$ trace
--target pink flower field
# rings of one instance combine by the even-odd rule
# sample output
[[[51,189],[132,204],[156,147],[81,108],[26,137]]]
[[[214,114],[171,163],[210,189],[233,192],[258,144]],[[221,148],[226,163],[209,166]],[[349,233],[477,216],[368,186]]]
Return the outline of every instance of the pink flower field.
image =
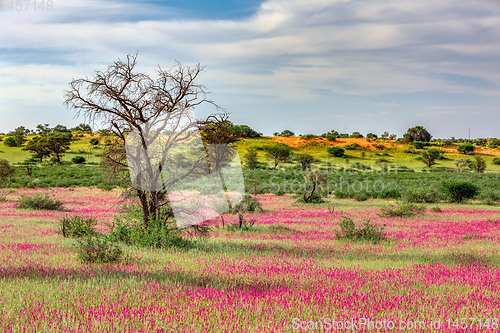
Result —
[[[500,259],[498,254],[500,235],[500,209],[493,206],[442,204],[440,213],[431,211],[429,205],[423,215],[408,219],[379,217],[380,208],[389,202],[372,200],[364,202],[330,199],[328,204],[308,205],[298,204],[289,196],[260,195],[258,199],[266,212],[252,216],[257,221],[251,232],[229,232],[219,226],[208,240],[200,240],[195,248],[187,251],[147,250],[124,246],[126,258],[114,265],[82,264],[77,260],[74,240],[65,238],[58,232],[58,220],[65,215],[91,215],[100,219],[99,230],[104,233],[120,208],[119,192],[77,188],[73,189],[21,189],[9,194],[6,202],[0,202],[0,327],[2,332],[271,332],[342,331],[486,332],[500,330]],[[390,241],[374,244],[337,240],[335,236],[342,214],[351,217],[358,226],[366,219],[384,226]],[[48,192],[64,202],[64,211],[32,211],[15,208],[18,197],[36,192]],[[225,216],[225,222],[237,221],[235,216]]]

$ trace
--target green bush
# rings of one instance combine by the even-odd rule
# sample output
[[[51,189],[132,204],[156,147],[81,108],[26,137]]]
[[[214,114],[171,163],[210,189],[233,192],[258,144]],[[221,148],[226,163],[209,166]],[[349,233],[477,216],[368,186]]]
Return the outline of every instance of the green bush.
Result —
[[[74,237],[76,238],[94,234],[96,233],[95,229],[94,229],[97,223],[97,219],[93,217],[87,217],[75,215],[75,216],[68,217],[66,216],[60,220],[59,225],[60,223],[59,230],[63,235],[65,237]]]
[[[403,202],[399,206],[395,206],[391,205],[382,207],[379,216],[384,217],[412,217],[418,214],[422,214],[425,210],[425,208],[411,203]]]
[[[367,193],[365,192],[357,192],[351,197],[356,201],[365,201],[369,199],[369,197]]]
[[[347,150],[355,150],[359,148],[360,147],[357,143],[353,143],[344,147]]]
[[[327,148],[327,153],[335,157],[340,157],[344,156],[344,149],[343,149],[339,147],[333,146],[335,147],[331,147]]]
[[[480,193],[480,188],[477,186],[469,182],[461,180],[452,180],[448,181],[444,181],[440,183],[441,190],[448,198],[451,202],[460,203],[467,199],[471,199]]]
[[[50,210],[60,210],[63,206],[63,202],[60,201],[53,198],[53,195],[45,194],[38,193],[32,196],[26,196],[22,195],[18,203],[18,208],[26,209],[30,209],[43,210],[41,209]]]
[[[18,147],[18,144],[14,137],[11,136],[7,137],[4,141],[4,145],[8,146],[9,147]]]
[[[98,145],[99,143],[99,139],[97,138],[92,138],[89,140],[89,144],[92,145]]]
[[[440,194],[437,190],[433,189],[426,188],[420,187],[408,187],[401,196],[401,200],[406,202],[415,203],[434,203],[439,202],[441,198]]]
[[[384,232],[385,223],[383,226],[378,226],[375,224],[370,224],[370,220],[365,220],[363,228],[356,228],[356,227],[352,219],[345,216],[341,217],[340,225],[341,231],[336,231],[336,239],[340,239],[356,241],[369,241],[375,244],[388,238]]]
[[[86,162],[86,161],[85,157],[81,156],[76,156],[72,158],[71,161],[76,164],[81,164],[85,162]]]
[[[417,149],[423,149],[425,147],[426,143],[421,141],[415,141],[411,144]]]
[[[180,229],[178,229],[174,221],[165,221],[161,219],[156,219],[150,218],[148,222],[148,228],[144,227],[141,222],[133,221],[126,222],[119,219],[111,226],[111,231],[108,238],[113,241],[122,242],[126,244],[139,247],[163,249],[172,247],[185,249],[192,246],[192,241],[183,238]],[[131,216],[129,214],[126,218]]]
[[[496,192],[491,190],[486,190],[488,191],[483,191],[478,197],[479,200],[483,201],[484,204],[489,205],[494,205],[497,203],[496,202],[500,201],[500,192]]]
[[[467,143],[465,143],[461,145],[457,148],[457,152],[458,151],[465,154],[471,153],[475,150],[475,146],[471,144]]]
[[[498,157],[496,157],[492,159],[492,164],[496,165],[500,165],[500,158]]]
[[[263,213],[263,209],[261,205],[258,201],[254,200],[252,196],[245,194],[242,200],[239,204],[232,208],[232,212],[235,213],[239,211],[254,213],[257,212]]]
[[[78,254],[78,259],[83,263],[110,263],[119,261],[124,253],[119,246],[119,245],[109,240],[105,235],[99,234],[91,234],[77,239],[77,243],[76,247]]]

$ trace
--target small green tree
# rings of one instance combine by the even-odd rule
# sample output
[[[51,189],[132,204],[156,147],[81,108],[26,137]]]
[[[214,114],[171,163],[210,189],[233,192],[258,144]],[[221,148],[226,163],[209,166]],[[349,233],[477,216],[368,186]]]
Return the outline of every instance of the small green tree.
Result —
[[[24,126],[20,126],[13,131],[9,133],[8,134],[9,138],[7,139],[6,140],[5,144],[10,146],[13,147],[20,147],[26,142],[26,138],[25,137],[30,131],[25,128]],[[9,144],[6,144],[7,140],[9,140]],[[14,145],[9,145],[12,144]]]
[[[32,154],[32,158],[34,158],[38,159],[42,162],[44,158],[50,156],[51,151],[50,151],[47,140],[44,137],[40,136],[36,136],[31,139],[22,150],[30,151]]]
[[[438,162],[435,161],[439,158],[440,154],[440,151],[436,149],[432,148],[422,152],[420,159],[428,168],[430,168]]]
[[[366,136],[366,138],[371,139],[377,139],[378,137],[376,134],[372,133],[368,133]]]
[[[429,142],[432,137],[432,135],[422,126],[414,126],[416,127],[409,128],[405,134],[404,133],[403,139],[404,141],[409,142],[418,141]]]
[[[245,166],[250,169],[254,169],[258,167],[259,163],[258,160],[258,156],[257,152],[255,148],[250,148],[247,150],[247,154],[245,154],[244,159]]]
[[[11,136],[7,137],[4,141],[4,145],[10,147],[17,147],[17,144],[15,138]]]
[[[465,143],[461,145],[457,148],[457,152],[458,151],[462,153],[467,154],[471,153],[475,150],[475,146],[469,143]]]
[[[350,136],[350,138],[363,138],[364,136],[359,132],[353,132]]]
[[[321,196],[317,194],[317,191],[321,189],[321,188],[327,181],[327,179],[320,169],[314,167],[310,167],[312,168],[306,173],[304,177],[305,183],[304,192],[300,200],[305,203],[312,203],[312,202],[316,203],[323,202]]]
[[[454,164],[457,171],[460,172],[465,172],[468,170],[468,166],[471,161],[467,159],[461,158],[457,158],[459,159],[455,159],[453,163]]]
[[[458,180],[452,180],[450,181],[443,181],[441,184],[441,189],[445,195],[447,195],[450,201],[453,202],[460,203],[467,199],[470,199],[474,197],[479,194],[480,190],[477,186],[469,182]]]
[[[260,134],[251,128],[247,125],[234,125],[234,133],[239,136],[242,137],[249,137],[251,138],[260,137]]]
[[[315,158],[311,155],[304,153],[296,156],[296,159],[298,163],[300,163],[302,172],[303,171],[305,171],[310,168],[313,163],[315,162]]]
[[[488,141],[488,147],[490,148],[494,148],[492,149],[499,147],[500,145],[500,140],[496,138],[493,138]]]
[[[55,132],[47,134],[46,138],[47,142],[47,146],[50,151],[50,154],[53,160],[59,163],[62,157],[65,153],[70,148],[71,140],[71,133],[63,132]]]
[[[496,157],[492,159],[492,164],[495,165],[500,165],[500,158],[498,157]]]
[[[333,146],[335,147],[331,147],[327,148],[327,153],[335,157],[340,157],[344,156],[344,149],[343,149],[339,147]]]
[[[291,147],[283,143],[278,143],[271,146],[268,146],[264,147],[265,152],[267,153],[269,157],[273,159],[274,165],[274,169],[277,169],[276,168],[280,162],[286,162],[290,158],[291,152]]]
[[[478,173],[484,173],[487,167],[486,162],[482,156],[476,155],[475,155],[473,160],[469,164],[469,168]]]
[[[293,136],[295,135],[294,132],[293,132],[289,130],[285,130],[281,132],[280,136],[287,137]]]
[[[70,130],[74,132],[79,132],[92,133],[92,129],[89,124],[84,124],[82,123],[75,127]]]
[[[0,187],[2,186],[5,181],[15,173],[15,169],[12,167],[10,165],[9,161],[4,159],[0,159]]]

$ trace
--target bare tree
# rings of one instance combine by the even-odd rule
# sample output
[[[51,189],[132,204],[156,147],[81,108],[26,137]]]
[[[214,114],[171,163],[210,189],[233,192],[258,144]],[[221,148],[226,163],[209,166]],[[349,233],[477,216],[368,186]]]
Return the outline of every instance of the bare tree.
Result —
[[[205,86],[197,84],[196,80],[203,69],[198,63],[195,67],[185,67],[178,63],[167,71],[158,67],[156,79],[135,70],[137,54],[127,56],[126,61],[118,60],[104,72],[98,71],[90,78],[75,79],[70,82],[70,88],[65,95],[65,104],[75,110],[77,116],[82,114],[87,122],[94,124],[99,121],[112,133],[103,155],[103,165],[115,173],[128,170],[131,174],[133,187],[142,208],[144,226],[147,227],[150,218],[159,218],[161,208],[165,208],[163,219],[173,215],[167,193],[173,185],[193,175],[203,173],[203,161],[206,165],[206,153],[200,151],[199,127],[211,122],[213,118],[202,121],[194,119],[192,109],[202,104],[210,104],[218,110],[218,106],[206,97],[208,92]],[[187,146],[196,150],[200,154],[187,154],[189,161],[180,161],[176,156]]]

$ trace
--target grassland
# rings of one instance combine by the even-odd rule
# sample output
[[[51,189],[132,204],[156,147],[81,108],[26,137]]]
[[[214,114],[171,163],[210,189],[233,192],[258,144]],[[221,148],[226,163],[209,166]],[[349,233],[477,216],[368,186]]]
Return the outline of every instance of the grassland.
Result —
[[[154,250],[125,247],[126,259],[117,264],[79,264],[71,240],[65,239],[58,231],[58,219],[65,215],[93,215],[99,218],[99,231],[106,232],[106,225],[119,211],[119,192],[79,188],[48,190],[65,204],[65,212],[42,212],[16,209],[15,204],[20,196],[47,190],[19,189],[10,192],[6,202],[0,203],[0,312],[1,331],[79,332],[295,332],[299,325],[318,325],[329,318],[344,322],[366,318],[373,321],[413,322],[422,321],[426,324],[416,331],[430,332],[430,321],[441,320],[441,329],[432,331],[460,331],[453,323],[458,318],[481,318],[483,326],[488,319],[488,329],[476,323],[466,331],[475,332],[488,330],[500,315],[499,268],[500,210],[489,206],[440,204],[441,212],[431,212],[427,204],[424,214],[413,218],[382,218],[378,214],[387,201],[369,200],[361,203],[330,198],[327,203],[319,205],[299,205],[289,196],[260,195],[256,198],[264,207],[265,213],[246,216],[257,220],[252,232],[231,232],[221,228],[218,218],[211,222],[218,225],[209,240],[201,241],[190,251]],[[340,216],[352,217],[358,226],[366,218],[379,225],[385,224],[389,240],[378,244],[346,242],[335,238]],[[235,221],[236,217],[227,215],[225,223]]]
[[[100,149],[91,149],[88,138],[75,141],[61,164],[44,163],[35,167],[31,176],[23,166],[16,166],[16,175],[7,182],[6,199],[0,203],[0,330],[8,332],[292,332],[305,330],[328,331],[333,321],[359,325],[351,329],[337,326],[340,330],[374,331],[362,323],[393,322],[398,331],[402,325],[417,325],[406,330],[453,332],[457,331],[480,332],[498,330],[500,311],[500,255],[500,209],[497,205],[500,192],[499,168],[490,163],[498,150],[479,150],[489,165],[485,174],[453,171],[453,159],[465,156],[457,153],[454,147],[446,147],[446,158],[433,168],[436,172],[423,171],[423,164],[413,155],[404,152],[408,147],[395,142],[382,143],[385,149],[377,149],[364,139],[340,139],[332,143],[314,140],[300,142],[300,138],[265,138],[240,141],[236,146],[242,157],[250,147],[258,149],[260,161],[268,165],[256,170],[243,169],[247,192],[253,193],[265,210],[260,214],[244,214],[245,220],[255,219],[255,225],[247,231],[233,231],[222,227],[220,217],[211,220],[212,232],[209,239],[200,239],[188,250],[140,248],[122,244],[126,258],[111,264],[83,264],[78,260],[74,240],[63,237],[59,230],[59,220],[67,215],[92,216],[98,218],[97,232],[108,233],[111,222],[121,214],[120,187],[127,187],[127,182],[110,182],[104,178],[98,165]],[[300,194],[305,178],[295,162],[282,163],[275,171],[260,147],[284,140],[293,147],[295,154],[306,153],[313,155],[332,186],[322,190],[326,202],[319,204],[299,204],[291,193]],[[366,219],[383,228],[388,240],[376,243],[336,239],[343,217],[351,218],[359,228]],[[439,184],[446,179],[468,180],[480,187],[481,195],[465,204],[451,204],[438,192]],[[409,218],[381,217],[381,209],[408,194],[428,198],[430,193],[435,202],[420,204],[425,208],[422,214]],[[47,192],[64,203],[64,211],[36,211],[16,208],[20,196]],[[328,145],[344,146],[358,141],[362,149],[346,151],[349,159],[327,157]],[[0,156],[14,163],[23,161],[29,154],[16,148],[2,146]],[[74,165],[69,162],[73,156],[87,153],[88,164]],[[238,215],[224,215],[225,224],[237,223]],[[383,171],[379,159],[398,166]],[[362,171],[355,163],[371,166]],[[439,328],[430,328],[431,323],[439,322]],[[467,317],[467,328],[459,321]],[[375,190],[376,182],[384,186]],[[359,191],[352,186],[363,185]]]

